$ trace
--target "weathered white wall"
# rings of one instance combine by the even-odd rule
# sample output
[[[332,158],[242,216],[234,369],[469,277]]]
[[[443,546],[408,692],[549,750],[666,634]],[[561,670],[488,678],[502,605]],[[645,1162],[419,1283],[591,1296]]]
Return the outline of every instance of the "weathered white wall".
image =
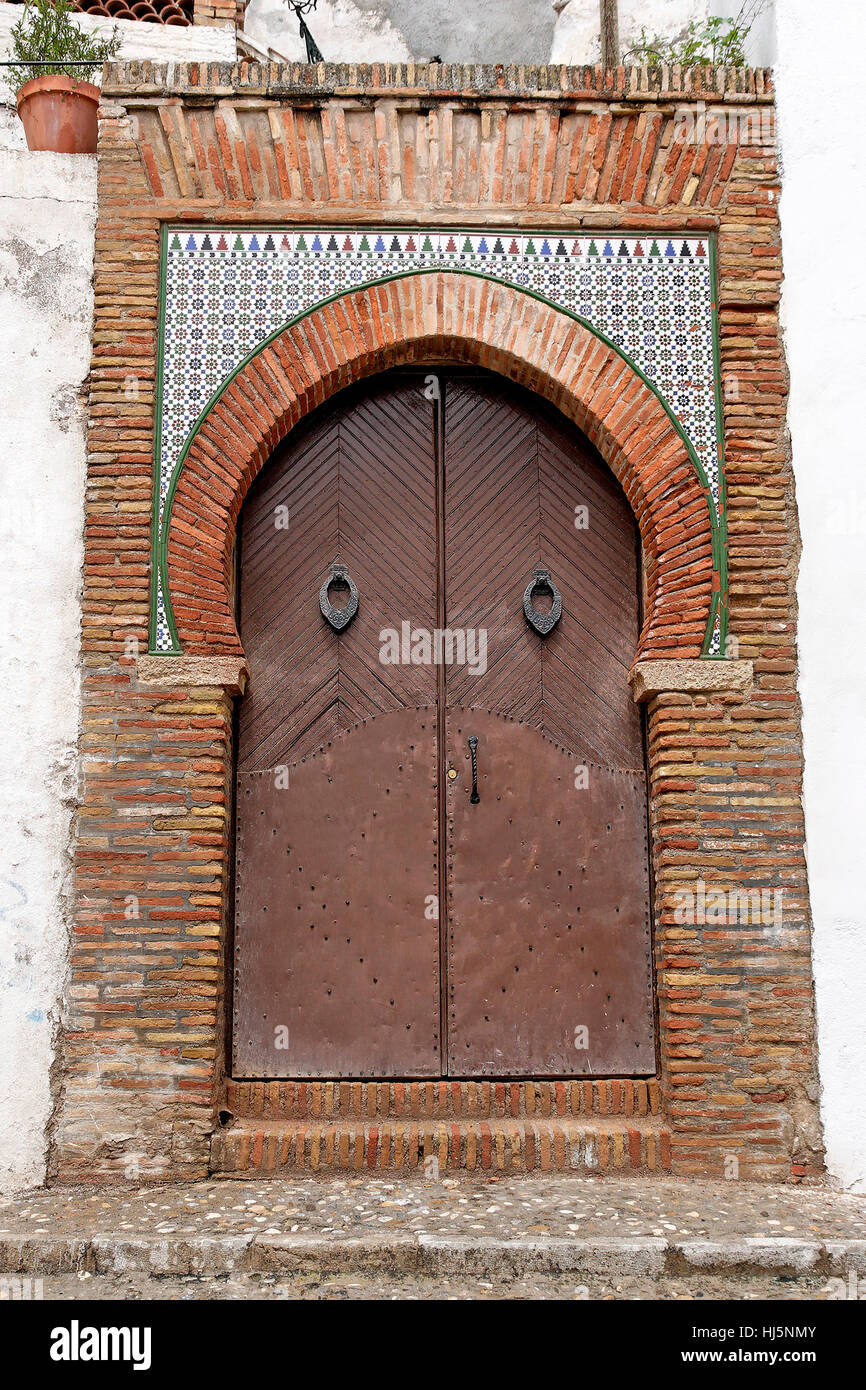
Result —
[[[331,61],[426,61],[437,55],[443,62],[548,62],[555,18],[551,0],[320,0],[316,10],[307,16],[307,23],[324,57]],[[251,0],[245,16],[244,31],[259,45],[272,48],[291,59],[303,60],[305,52],[294,15],[282,0]]]
[[[551,62],[576,64],[597,63],[601,57],[598,0],[559,0],[554,6],[558,14],[552,45]],[[706,0],[639,0],[619,0],[619,27],[621,48],[624,53],[637,39],[642,26],[651,34],[672,36],[691,20],[706,12]]]
[[[783,304],[786,347],[791,379],[789,418],[802,546],[799,580],[799,676],[805,739],[805,812],[812,911],[823,1119],[829,1171],[842,1185],[866,1191],[866,898],[863,879],[866,838],[866,508],[864,453],[864,382],[866,378],[866,263],[857,250],[859,232],[866,221],[866,168],[861,131],[866,89],[859,60],[866,51],[866,9],[859,0],[836,0],[831,23],[826,9],[810,0],[784,0],[778,7],[777,83],[783,174],[781,209],[785,278]],[[840,53],[854,60],[840,70]]]
[[[412,0],[320,0],[316,9],[306,19],[321,52],[330,61],[405,61],[412,58],[423,61],[438,55],[444,62],[598,62],[600,55],[598,0]],[[743,0],[620,0],[620,28],[624,50],[636,40],[642,25],[649,32],[673,36],[690,21],[710,14],[736,15]],[[283,0],[251,0],[245,15],[245,33],[262,48],[270,48],[292,60],[304,60],[305,54],[296,19]],[[767,0],[767,10],[756,24],[749,45],[749,61],[762,64],[772,62],[774,31],[771,0]]]
[[[3,614],[0,678],[5,695],[4,757],[0,762],[0,813],[4,830],[0,858],[0,1191],[42,1182],[53,1096],[52,1070],[69,941],[69,847],[76,788],[76,750],[79,713],[78,661],[85,463],[83,383],[89,370],[92,315],[92,270],[96,199],[96,158],[28,153],[10,89],[0,81],[0,430],[0,610]],[[188,60],[235,61],[234,29],[164,27],[121,21],[121,57]],[[10,30],[22,8],[0,3],[0,55],[8,56]],[[79,15],[82,27],[103,31],[115,28],[112,21]]]
[[[69,942],[69,849],[76,784],[76,747],[79,718],[79,634],[85,458],[85,407],[82,385],[89,370],[92,311],[92,264],[96,201],[96,157],[37,154],[5,150],[0,151],[0,361],[0,610],[3,616],[0,650],[0,685],[3,691],[3,756],[0,760],[0,1062],[0,1191],[43,1180],[47,1125],[52,1111],[51,1072]]]
[[[368,13],[352,0],[320,0],[316,11],[307,16],[307,22],[319,48],[327,60],[348,62],[405,61],[413,57],[406,36],[390,22],[380,6]],[[273,49],[286,58],[295,61],[306,61],[306,50],[300,35],[297,19],[284,0],[250,0],[244,19],[244,33],[261,47]]]
[[[425,61],[437,55],[443,62],[596,62],[599,58],[599,0],[321,0],[306,20],[322,53],[329,61]],[[202,26],[183,29],[78,15],[83,27],[102,33],[116,28],[121,37],[120,57],[138,58],[234,61],[235,49],[234,29]],[[624,51],[636,40],[642,25],[651,33],[674,35],[691,20],[711,14],[736,15],[743,0],[619,0],[621,40]],[[263,50],[272,49],[291,61],[306,59],[296,17],[283,0],[249,0],[243,32]],[[750,62],[770,65],[775,53],[773,0],[766,0],[766,10],[756,22],[748,44]],[[0,2],[0,57],[6,57],[9,30],[20,17],[21,5]]]
[[[742,0],[619,0],[619,23],[621,48],[624,53],[638,40],[642,28],[649,34],[672,38],[690,23],[710,16],[735,17],[742,9]],[[552,42],[551,61],[577,64],[598,62],[600,58],[599,0],[554,0],[553,6],[558,16]],[[771,65],[775,55],[775,30],[772,0],[766,0],[764,12],[757,18],[746,45],[748,61],[756,65]]]

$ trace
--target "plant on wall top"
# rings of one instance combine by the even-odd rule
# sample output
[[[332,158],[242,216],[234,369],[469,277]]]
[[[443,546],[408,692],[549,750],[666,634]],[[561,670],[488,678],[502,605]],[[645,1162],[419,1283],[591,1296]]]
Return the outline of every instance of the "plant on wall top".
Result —
[[[756,20],[765,9],[767,0],[745,0],[735,18],[711,16],[701,21],[693,21],[678,35],[672,39],[650,34],[645,28],[641,28],[639,40],[625,56],[648,66],[680,64],[686,66],[717,66],[736,67],[746,65],[745,42]]]
[[[74,9],[71,0],[27,0],[22,17],[11,31],[13,65],[8,70],[8,81],[15,92],[34,77],[60,75],[84,81],[90,80],[102,63],[116,54],[121,40],[115,30],[108,39],[84,32],[73,19]]]

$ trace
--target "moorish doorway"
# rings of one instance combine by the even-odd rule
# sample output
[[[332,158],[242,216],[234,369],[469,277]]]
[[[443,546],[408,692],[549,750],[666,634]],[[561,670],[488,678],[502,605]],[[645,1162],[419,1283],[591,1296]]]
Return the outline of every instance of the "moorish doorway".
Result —
[[[655,1071],[644,750],[641,720],[626,680],[639,634],[639,555],[634,517],[618,482],[585,437],[539,399],[488,373],[428,367],[380,376],[333,399],[280,444],[247,496],[238,526],[238,622],[252,678],[238,709],[232,1074],[237,1078],[492,1077],[647,1075]]]

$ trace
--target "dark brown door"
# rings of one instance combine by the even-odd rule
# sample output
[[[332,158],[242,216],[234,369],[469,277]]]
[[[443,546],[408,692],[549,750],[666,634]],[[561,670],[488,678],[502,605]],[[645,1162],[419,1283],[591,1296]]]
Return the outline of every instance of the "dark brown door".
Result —
[[[638,564],[634,521],[620,487],[584,438],[529,396],[491,377],[433,370],[385,378],[340,399],[280,449],[247,500],[241,520],[240,617],[252,683],[239,711],[233,1073],[240,1076],[367,1076],[637,1074],[654,1070],[644,769],[641,726],[625,680],[638,632]],[[319,589],[338,559],[357,588],[358,612],[342,630],[333,629],[319,609]],[[536,632],[523,611],[524,590],[542,567],[561,594],[561,617],[545,636]],[[477,739],[475,798],[468,738]],[[532,609],[550,607],[550,592],[538,591]]]
[[[240,622],[251,671],[250,691],[240,703],[238,739],[234,1026],[234,1068],[236,1076],[435,1076],[440,1066],[439,922],[424,906],[438,894],[437,825],[437,675],[429,665],[380,663],[380,632],[409,614],[416,625],[435,627],[437,607],[436,465],[430,407],[417,380],[390,379],[316,416],[312,426],[295,431],[259,479],[243,509],[240,537]],[[336,560],[344,564],[360,595],[357,615],[342,632],[333,630],[320,611],[319,590]]]
[[[445,587],[449,628],[479,627],[487,633],[487,668],[447,667],[446,735],[449,764],[462,775],[447,779],[447,911],[448,1067],[451,1074],[492,1075],[647,1072],[654,1067],[645,781],[641,724],[625,678],[639,638],[636,529],[626,499],[608,469],[581,436],[526,399],[489,380],[453,380],[446,396]],[[521,600],[538,567],[547,570],[561,595],[562,617],[545,636],[528,623]],[[477,738],[478,803],[471,802],[470,736]],[[532,607],[544,609],[544,594],[537,593]]]

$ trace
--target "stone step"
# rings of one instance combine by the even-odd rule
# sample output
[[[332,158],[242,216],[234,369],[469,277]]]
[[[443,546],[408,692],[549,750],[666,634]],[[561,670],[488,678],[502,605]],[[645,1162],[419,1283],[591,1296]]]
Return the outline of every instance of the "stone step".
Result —
[[[794,1278],[815,1275],[835,1277],[841,1286],[836,1296],[855,1296],[866,1270],[866,1241],[801,1237],[736,1237],[698,1240],[683,1236],[657,1237],[619,1236],[568,1237],[526,1236],[511,1239],[377,1231],[353,1237],[335,1233],[249,1233],[233,1235],[161,1235],[105,1230],[87,1236],[75,1237],[25,1230],[0,1234],[0,1278],[84,1273],[127,1276],[137,1273],[155,1277],[222,1276],[256,1272],[291,1273],[312,1269],[320,1274],[381,1272],[502,1278],[536,1272],[567,1272],[596,1278],[628,1275],[693,1277],[717,1274],[748,1278],[761,1271]]]
[[[571,1171],[527,1174],[475,1170],[426,1180],[420,1168],[409,1172],[262,1173],[258,1182],[221,1176],[187,1184],[57,1185],[0,1202],[0,1277],[68,1276],[172,1278],[310,1274],[416,1274],[423,1278],[466,1274],[493,1280],[530,1273],[574,1272],[596,1292],[598,1280],[611,1276],[695,1280],[695,1297],[708,1290],[700,1281],[710,1273],[745,1281],[761,1270],[778,1278],[835,1278],[834,1298],[858,1298],[866,1271],[866,1201],[861,1197],[817,1186],[677,1179],[613,1170],[593,1175]],[[35,1292],[3,1282],[7,1297],[37,1297]],[[58,1297],[46,1278],[44,1297]],[[82,1292],[94,1281],[81,1279]]]
[[[251,1081],[229,1079],[226,1088],[225,1110],[235,1117],[271,1120],[393,1119],[458,1120],[530,1117],[536,1120],[549,1117],[617,1115],[643,1117],[660,1113],[659,1085],[657,1079],[594,1079],[505,1081],[501,1080],[359,1081]]]
[[[594,1300],[596,1319],[600,1301],[662,1301],[669,1310],[674,1302],[712,1299],[756,1302],[801,1302],[822,1299],[838,1297],[838,1286],[846,1281],[814,1271],[800,1277],[763,1270],[678,1274],[666,1270],[662,1276],[644,1273],[562,1269],[509,1271],[436,1273],[408,1271],[337,1269],[323,1274],[314,1265],[286,1270],[227,1271],[221,1274],[155,1274],[131,1267],[115,1273],[60,1274],[47,1277],[19,1275],[5,1276],[6,1297],[18,1300],[41,1298],[64,1302],[206,1302],[334,1300],[344,1301],[505,1301],[538,1302]],[[244,1352],[245,1340],[234,1337],[235,1344]],[[660,1335],[657,1323],[652,1334]],[[599,1335],[597,1320],[593,1334]]]
[[[638,1119],[628,1123],[594,1123],[567,1117],[525,1117],[517,1119],[411,1120],[372,1119],[368,1121],[335,1120],[331,1122],[247,1120],[216,1131],[211,1146],[211,1172],[236,1177],[256,1177],[262,1174],[293,1171],[404,1171],[422,1167],[429,1176],[458,1171],[509,1172],[555,1171],[657,1173],[670,1172],[670,1132],[655,1120]]]

